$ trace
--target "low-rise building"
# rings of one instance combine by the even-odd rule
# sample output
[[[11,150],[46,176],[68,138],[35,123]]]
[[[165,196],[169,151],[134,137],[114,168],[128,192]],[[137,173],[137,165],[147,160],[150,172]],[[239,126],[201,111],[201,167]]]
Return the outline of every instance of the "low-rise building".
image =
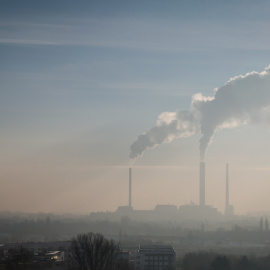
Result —
[[[140,246],[135,255],[135,269],[138,270],[175,270],[176,268],[176,256],[175,251],[172,246],[158,245],[148,245],[146,246]]]

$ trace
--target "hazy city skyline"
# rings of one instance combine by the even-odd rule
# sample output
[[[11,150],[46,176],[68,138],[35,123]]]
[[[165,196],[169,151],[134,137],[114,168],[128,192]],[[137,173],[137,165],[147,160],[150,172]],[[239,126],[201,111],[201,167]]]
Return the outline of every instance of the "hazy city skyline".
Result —
[[[159,115],[171,116],[176,110],[190,111],[193,96],[201,92],[201,97],[214,97],[216,89],[223,89],[231,78],[253,72],[262,75],[270,64],[270,38],[268,34],[270,3],[266,1],[169,1],[92,1],[28,1],[10,0],[1,2],[0,19],[0,68],[1,90],[0,94],[1,128],[0,143],[1,147],[0,166],[1,172],[0,211],[45,212],[66,212],[85,213],[93,211],[114,211],[120,205],[128,205],[128,167],[133,166],[132,206],[136,209],[153,209],[156,204],[170,204],[179,205],[199,202],[199,167],[200,157],[199,142],[202,136],[198,123],[192,136],[175,136],[173,141],[145,151],[134,163],[130,163],[130,146],[143,134],[155,126]],[[259,110],[251,116],[244,113],[240,116],[241,125],[217,131],[205,155],[206,169],[206,204],[216,207],[223,213],[225,206],[225,164],[230,164],[230,203],[234,205],[236,214],[260,211],[270,212],[268,191],[270,187],[270,164],[269,117],[266,98],[262,96],[264,110]],[[248,83],[253,96],[246,95],[245,89],[234,98],[244,106],[257,99],[261,89],[255,89]],[[208,110],[217,117],[221,110]],[[227,102],[226,110],[230,111],[231,102]]]

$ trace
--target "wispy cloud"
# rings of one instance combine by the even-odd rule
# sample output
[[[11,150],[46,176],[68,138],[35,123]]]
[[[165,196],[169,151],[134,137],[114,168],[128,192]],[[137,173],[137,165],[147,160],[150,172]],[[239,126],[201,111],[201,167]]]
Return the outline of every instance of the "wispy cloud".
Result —
[[[61,43],[57,41],[53,41],[39,40],[25,39],[7,38],[0,38],[0,43],[5,44],[25,45],[64,45],[64,43]]]
[[[141,50],[162,51],[170,51],[174,52],[183,51],[199,51],[217,49],[260,49],[269,50],[270,37],[265,34],[269,26],[269,22],[244,22],[234,25],[231,23],[226,24],[210,21],[191,21],[171,20],[164,21],[155,19],[149,20],[140,20],[137,18],[123,18],[115,19],[103,18],[99,19],[95,18],[86,19],[84,18],[80,20],[70,20],[69,24],[29,23],[10,23],[5,22],[1,23],[1,36],[0,43],[19,44],[48,45],[77,46],[90,46],[110,48],[121,48]]]

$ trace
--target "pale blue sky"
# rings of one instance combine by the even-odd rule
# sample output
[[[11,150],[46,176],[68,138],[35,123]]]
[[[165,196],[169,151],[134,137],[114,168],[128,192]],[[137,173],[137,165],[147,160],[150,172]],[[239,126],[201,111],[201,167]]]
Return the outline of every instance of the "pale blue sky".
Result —
[[[2,0],[0,12],[0,113],[1,178],[3,183],[0,193],[0,210],[41,211],[70,211],[115,210],[118,205],[127,203],[126,178],[131,143],[142,133],[154,125],[159,114],[163,112],[189,108],[192,95],[201,91],[204,95],[213,95],[213,88],[222,86],[232,77],[255,70],[260,72],[270,64],[270,36],[269,1],[153,1],[80,1]],[[229,162],[235,169],[235,174],[250,164],[254,164],[255,169],[268,166],[270,160],[266,160],[269,132],[266,127],[246,127],[228,131],[218,133],[208,151],[206,161],[220,169],[209,176],[209,189],[216,184],[216,175],[220,175],[222,187],[225,162]],[[184,140],[178,140],[146,152],[137,162],[138,166],[186,166],[196,173],[186,174],[179,169],[180,178],[186,178],[187,192],[179,185],[182,192],[171,201],[170,197],[171,191],[164,195],[162,189],[154,191],[157,197],[143,200],[134,195],[134,208],[151,208],[157,203],[182,204],[197,200],[197,165],[199,160],[198,135]],[[209,192],[208,202],[223,211],[223,188],[219,193],[211,197]],[[96,194],[104,194],[96,198],[86,195],[79,200],[75,195],[88,189]],[[233,201],[240,212],[247,211],[247,201],[251,198],[244,198],[244,203]],[[107,185],[110,192],[113,182],[116,186],[114,195],[105,195],[101,188]],[[140,181],[151,178],[150,172],[140,174]],[[120,166],[113,175],[106,166]],[[77,204],[70,206],[70,195],[78,199]],[[174,181],[175,174],[168,171],[168,181]],[[19,200],[11,201],[12,194],[17,194]],[[241,188],[235,185],[235,199]],[[259,205],[251,209],[260,210],[263,206]],[[50,194],[52,203],[48,204],[47,199]],[[47,186],[45,195],[43,185]],[[123,182],[118,185],[119,177]],[[155,180],[162,182],[164,178]],[[55,185],[56,189],[48,188]]]

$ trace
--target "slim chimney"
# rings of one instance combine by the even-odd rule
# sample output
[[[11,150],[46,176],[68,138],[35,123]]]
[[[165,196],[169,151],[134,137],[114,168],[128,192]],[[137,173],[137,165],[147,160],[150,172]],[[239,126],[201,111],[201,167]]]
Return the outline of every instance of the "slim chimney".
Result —
[[[199,197],[200,201],[200,206],[205,206],[205,162],[200,162],[200,199]]]
[[[132,168],[129,168],[129,207],[131,208],[132,207],[131,198],[132,194],[131,196],[131,192],[132,178]]]
[[[234,209],[233,205],[230,205],[229,200],[229,166],[227,162],[226,164],[226,189],[225,206],[225,210],[224,214],[228,216],[230,216],[234,215]]]
[[[225,205],[225,209],[228,208],[229,204],[229,167],[227,162],[226,164],[226,194]]]

